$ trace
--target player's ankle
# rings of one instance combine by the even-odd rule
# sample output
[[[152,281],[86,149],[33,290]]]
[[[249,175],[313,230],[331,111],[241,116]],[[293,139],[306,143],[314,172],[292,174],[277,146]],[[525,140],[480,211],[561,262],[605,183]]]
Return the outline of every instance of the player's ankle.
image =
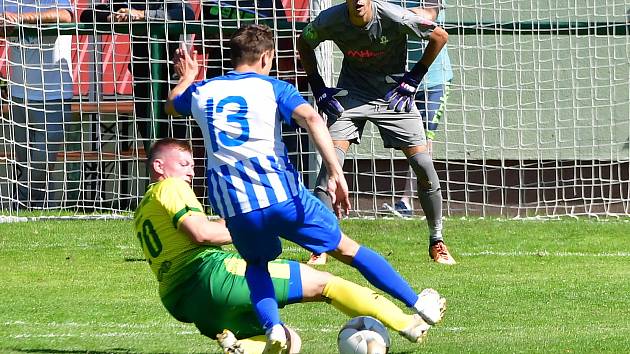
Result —
[[[266,336],[268,340],[279,341],[283,343],[286,343],[287,339],[286,334],[284,328],[281,324],[277,324],[275,325],[274,325],[270,328],[266,330]]]

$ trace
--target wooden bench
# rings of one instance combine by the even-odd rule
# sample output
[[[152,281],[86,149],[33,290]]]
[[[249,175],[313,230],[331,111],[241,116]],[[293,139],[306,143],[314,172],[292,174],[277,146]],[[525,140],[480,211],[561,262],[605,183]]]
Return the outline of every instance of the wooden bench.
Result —
[[[79,162],[83,161],[96,162],[101,161],[105,162],[122,161],[134,159],[146,159],[147,155],[143,147],[137,150],[133,149],[119,152],[120,153],[110,152],[88,151],[75,151],[59,152],[57,155],[58,161]]]
[[[64,161],[69,162],[104,162],[125,161],[135,159],[146,159],[147,156],[145,151],[142,147],[137,150],[133,149],[122,151],[118,153],[114,152],[90,151],[62,151],[57,153],[57,161],[62,162]],[[0,161],[11,160],[13,157],[10,151],[6,152],[4,151],[0,151]]]
[[[115,113],[122,114],[127,114],[131,115],[134,111],[134,102],[126,100],[124,101],[100,101],[94,102],[90,101],[78,102],[72,102],[72,112],[83,113],[87,114],[92,113],[115,114]]]

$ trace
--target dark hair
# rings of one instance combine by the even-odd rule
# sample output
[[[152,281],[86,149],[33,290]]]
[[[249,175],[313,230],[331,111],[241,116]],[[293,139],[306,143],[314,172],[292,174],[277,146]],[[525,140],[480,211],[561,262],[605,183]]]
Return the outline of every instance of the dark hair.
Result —
[[[264,52],[274,49],[273,32],[267,25],[252,24],[239,28],[232,36],[229,43],[232,65],[235,67],[240,64],[251,64],[257,61]]]
[[[151,147],[147,157],[147,163],[150,167],[154,161],[168,148],[173,148],[177,150],[184,151],[192,153],[192,149],[189,144],[185,141],[171,138],[164,138],[155,142]]]

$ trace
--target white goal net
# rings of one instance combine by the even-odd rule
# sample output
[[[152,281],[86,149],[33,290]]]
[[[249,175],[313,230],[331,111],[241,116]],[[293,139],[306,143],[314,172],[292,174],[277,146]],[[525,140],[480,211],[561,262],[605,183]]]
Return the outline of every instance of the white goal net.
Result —
[[[0,26],[0,74],[2,82],[2,114],[0,118],[0,216],[53,210],[68,215],[96,212],[117,213],[135,209],[149,180],[144,161],[151,141],[166,136],[188,139],[194,147],[197,167],[194,183],[197,194],[205,199],[204,149],[199,129],[191,119],[164,116],[163,105],[170,84],[177,82],[169,61],[174,49],[183,45],[197,50],[202,69],[199,77],[219,75],[231,69],[225,46],[231,32],[243,23],[262,22],[272,27],[277,35],[277,55],[272,75],[295,84],[306,97],[311,97],[295,48],[296,39],[304,25],[320,11],[340,1],[279,0],[213,1],[155,1],[131,2],[138,12],[135,16],[115,16],[128,2],[99,3],[88,0],[68,1],[72,16],[69,21],[62,16],[49,23],[5,20]],[[514,217],[581,215],[630,215],[630,1],[513,1],[446,0],[444,26],[449,32],[448,54],[454,71],[449,96],[433,142],[433,158],[440,177],[446,215],[496,215]],[[407,163],[400,152],[383,148],[377,129],[368,124],[361,145],[351,147],[345,165],[356,216],[387,216],[404,192],[409,175]],[[304,132],[286,131],[285,138],[293,161],[303,174],[305,183],[312,189],[318,169],[318,159]],[[334,85],[341,63],[341,55],[331,43],[324,44],[317,52],[324,79]],[[42,1],[17,0],[16,16],[51,11]],[[419,1],[401,0],[403,6],[417,6]],[[63,0],[56,0],[54,8],[63,11]]]

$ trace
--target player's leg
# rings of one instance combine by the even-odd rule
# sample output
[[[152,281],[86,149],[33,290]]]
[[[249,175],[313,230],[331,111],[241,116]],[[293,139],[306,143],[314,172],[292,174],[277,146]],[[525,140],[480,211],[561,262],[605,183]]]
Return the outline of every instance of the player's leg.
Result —
[[[230,217],[225,221],[232,236],[234,245],[246,262],[245,278],[250,290],[250,300],[267,337],[267,341],[269,352],[278,352],[286,348],[287,339],[279,316],[277,300],[267,263],[279,256],[282,250],[279,238],[268,228],[266,213],[277,205]]]
[[[266,344],[265,331],[259,321],[252,305],[250,289],[245,276],[247,264],[238,254],[218,251],[204,256],[202,265],[195,270],[188,280],[162,300],[165,306],[174,317],[182,322],[193,322],[202,334],[211,338],[216,338],[226,353],[239,353],[242,348],[247,353],[261,353]],[[280,307],[301,301],[302,297],[300,270],[299,263],[280,260],[269,263],[269,272],[272,278],[273,287]],[[295,352],[301,346],[301,341],[296,333],[287,329],[289,352]]]
[[[425,214],[429,228],[430,249],[437,245],[442,250],[446,249],[442,237],[442,197],[439,179],[431,158],[427,151],[425,134],[420,119],[420,115],[415,105],[410,113],[398,113],[398,117],[391,117],[391,113],[384,111],[371,120],[379,129],[385,147],[399,149],[404,153],[417,178],[418,199]],[[443,250],[435,260],[445,264],[455,264],[450,254],[445,258]]]
[[[313,193],[329,210],[333,210],[330,196],[327,190],[328,177],[328,173],[325,165],[322,165],[319,173],[317,177],[316,184]],[[346,140],[335,140],[333,143],[339,164],[343,166],[345,155],[350,145],[350,142]],[[319,254],[311,253],[309,260],[307,263],[311,265],[321,265],[325,264],[327,258],[326,253]]]
[[[432,259],[439,263],[452,265],[456,263],[454,259],[450,254],[444,243],[442,232],[442,200],[441,189],[439,185],[439,179],[435,170],[432,159],[428,154],[417,147],[411,147],[402,149],[417,177],[417,184],[419,200],[426,217],[429,228],[429,253]]]
[[[426,97],[425,101],[422,105],[418,104],[418,108],[425,119],[425,131],[427,138],[427,142],[431,142],[435,136],[435,132],[444,112],[449,90],[448,84],[433,86],[426,89]],[[454,259],[450,254],[445,244],[441,234],[430,233],[429,246],[429,254],[432,259],[438,263],[451,265],[456,263]],[[438,198],[433,198],[429,195],[424,195],[420,191],[419,196],[421,203],[425,198],[425,203],[429,203],[433,200],[440,199],[440,207],[441,205],[441,191]],[[421,183],[416,180],[418,187]],[[432,159],[431,151],[429,151],[429,155]]]
[[[267,341],[266,336],[262,335],[240,339],[236,339],[235,335],[230,331],[226,329],[216,337],[219,345],[222,349],[224,354],[259,354],[264,353]],[[285,326],[287,337],[289,341],[288,347],[286,352],[289,354],[295,354],[300,353],[301,347],[301,339],[295,331],[289,327]]]
[[[333,141],[338,160],[342,167],[347,150],[352,143],[359,144],[360,140],[366,122],[365,118],[371,114],[373,109],[371,105],[366,105],[361,101],[350,95],[338,97],[339,103],[346,109],[341,116],[335,119],[328,117],[328,130]],[[329,210],[333,210],[330,196],[327,190],[328,175],[325,166],[322,166],[318,175],[313,193]],[[312,253],[307,264],[316,265],[326,264],[326,253],[318,254]]]
[[[417,180],[413,170],[410,166],[405,183],[405,188],[399,201],[395,203],[394,207],[401,215],[406,216],[413,214],[413,198],[417,190],[416,186],[417,184]],[[428,111],[430,107],[428,103],[429,96],[428,91],[425,89],[419,91],[416,96],[415,101],[416,106],[421,115],[422,120],[428,121],[432,118],[428,116],[433,113]],[[427,137],[427,147],[430,157],[431,155],[431,146],[429,143],[431,138]],[[425,133],[429,131],[426,129]]]
[[[357,99],[350,95],[338,97],[339,102],[345,109],[341,116],[337,118],[328,117],[327,124],[329,133],[333,141],[338,160],[342,166],[345,159],[345,155],[351,143],[357,144],[360,143],[361,136],[366,122],[365,118],[369,116],[373,111],[373,107],[360,100]],[[318,175],[315,188],[313,193],[329,210],[333,211],[331,200],[327,190],[328,174],[324,165],[322,166]]]
[[[14,157],[16,161],[15,166],[15,174],[17,178],[16,188],[14,197],[17,199],[17,208],[30,207],[30,191],[29,152],[28,148],[29,140],[29,130],[27,106],[24,100],[16,97],[12,97],[13,103],[11,106],[11,118],[14,123],[12,126],[12,132],[15,143],[14,146],[15,155]]]
[[[216,267],[212,281],[216,286],[212,295],[213,300],[222,303],[224,331],[217,335],[217,340],[226,353],[264,353],[268,344],[268,339],[266,335],[256,335],[264,332],[261,327],[257,332],[252,330],[252,324],[257,323],[249,298],[250,291],[245,276],[247,265],[246,261],[235,255],[231,254],[223,260],[222,264]],[[268,267],[279,306],[283,307],[288,304],[300,302],[302,298],[302,288],[299,263],[282,260],[269,262]],[[301,346],[301,339],[297,333],[286,325],[282,325],[287,339],[286,347],[287,353],[299,353]],[[238,334],[238,341],[232,331]]]
[[[381,256],[369,248],[359,244],[342,234],[335,215],[329,210],[316,198],[305,190],[301,190],[297,197],[301,206],[298,213],[286,208],[283,212],[283,217],[300,219],[295,229],[286,228],[283,237],[315,253],[321,254],[327,252],[341,261],[354,267],[374,286],[403,302],[407,306],[416,309],[431,324],[438,322],[441,318],[441,309],[436,308],[440,306],[436,301],[430,306],[425,304],[413,290],[406,280]],[[426,307],[436,307],[434,311]]]
[[[331,304],[336,308],[350,317],[361,316],[371,316],[379,320],[388,327],[398,332],[412,342],[420,342],[431,326],[416,316],[406,314],[397,306],[386,298],[367,288],[335,276],[329,273],[316,270],[306,265],[300,265],[300,273],[303,295],[303,302],[316,301],[324,301]]]
[[[69,104],[62,104],[60,100],[42,102],[38,101],[17,101],[13,111],[16,122],[24,121],[24,125],[15,129],[16,141],[23,144],[21,149],[16,149],[17,161],[22,162],[20,180],[25,182],[26,186],[22,185],[18,186],[19,197],[20,201],[25,200],[30,207],[40,208],[56,206],[54,187],[49,175],[52,165],[57,160],[57,153],[62,150],[64,138],[64,123],[70,120]]]
[[[414,309],[425,320],[430,324],[434,324],[440,321],[443,315],[445,308],[445,301],[441,296],[423,297],[422,294],[416,294],[409,284],[393,267],[386,259],[376,252],[367,247],[360,245],[345,235],[342,235],[340,242],[335,251],[328,253],[332,256],[339,260],[356,268],[372,285],[404,303],[408,307]]]
[[[333,210],[332,205],[331,199],[327,189],[328,183],[328,173],[326,167],[322,164],[316,180],[316,184],[313,193],[324,205],[332,211]],[[345,158],[346,153],[350,145],[350,141],[344,140],[333,140],[333,143],[338,162],[343,166]]]

